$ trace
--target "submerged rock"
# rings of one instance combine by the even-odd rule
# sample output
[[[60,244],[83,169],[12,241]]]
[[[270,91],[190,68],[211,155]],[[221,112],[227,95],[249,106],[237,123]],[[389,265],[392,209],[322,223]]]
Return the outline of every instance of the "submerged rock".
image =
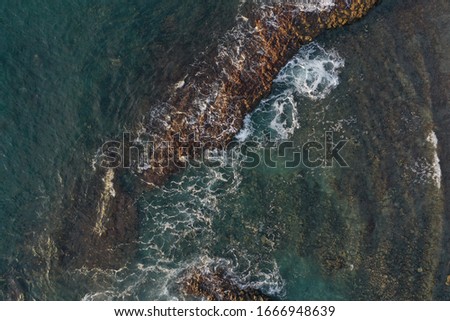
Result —
[[[101,182],[100,186],[92,185],[87,192],[76,190],[81,194],[86,193],[86,199],[82,198],[74,203],[68,212],[73,214],[67,218],[62,233],[55,239],[59,249],[59,260],[62,268],[88,268],[117,269],[123,266],[135,253],[138,234],[139,223],[137,207],[130,193],[125,187],[122,177],[112,169],[104,171],[100,169],[94,178]]]

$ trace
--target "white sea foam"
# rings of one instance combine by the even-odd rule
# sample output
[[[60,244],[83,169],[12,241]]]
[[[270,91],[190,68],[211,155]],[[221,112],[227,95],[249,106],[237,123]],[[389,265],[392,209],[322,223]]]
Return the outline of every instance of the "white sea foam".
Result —
[[[438,188],[441,188],[442,174],[439,157],[438,156],[438,140],[436,135],[434,131],[431,131],[427,138],[427,141],[432,145],[433,149],[433,158],[431,163],[432,169],[431,177],[430,177],[435,183]]]
[[[287,139],[293,135],[295,129],[299,128],[299,123],[297,119],[298,115],[297,108],[297,104],[295,100],[293,95],[283,93],[283,94],[271,101],[270,102],[272,110],[275,112],[275,116],[270,123],[269,127],[276,132],[279,139]]]
[[[427,183],[431,183],[441,189],[442,174],[440,165],[440,161],[438,155],[438,140],[436,135],[434,131],[432,131],[427,135],[426,142],[431,146],[432,154],[430,158],[430,156],[417,158],[412,166],[408,166],[409,170],[415,174],[414,182],[423,184]]]
[[[241,142],[262,134],[254,129],[262,125],[254,123],[267,122],[267,127],[271,129],[275,134],[277,139],[287,139],[292,136],[294,132],[299,126],[297,102],[299,97],[305,97],[314,101],[326,98],[339,84],[339,78],[340,70],[344,67],[345,62],[335,50],[327,50],[315,42],[301,48],[298,53],[280,72],[274,81],[274,86],[273,91],[277,93],[262,101],[260,105],[250,116],[247,116],[243,127],[236,137],[236,140]]]
[[[254,131],[253,125],[252,124],[251,115],[249,114],[245,116],[242,129],[241,129],[235,137],[238,142],[243,142],[247,140],[251,135]]]
[[[331,9],[335,6],[335,0],[252,0],[251,2],[264,6],[282,5],[284,4],[295,5],[299,10],[307,12],[322,11],[327,11]],[[248,2],[245,0],[241,0],[242,4]]]
[[[339,76],[340,70],[344,67],[345,62],[335,50],[326,50],[316,42],[310,44],[301,48],[299,52],[281,71],[274,82],[278,84],[284,84],[288,90],[300,95],[307,97],[313,100],[324,99],[332,90],[338,86],[339,82]]]

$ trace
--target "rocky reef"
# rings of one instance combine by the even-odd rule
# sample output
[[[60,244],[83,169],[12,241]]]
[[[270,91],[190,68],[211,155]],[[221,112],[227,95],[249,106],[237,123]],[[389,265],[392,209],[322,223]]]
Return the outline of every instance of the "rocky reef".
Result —
[[[245,116],[256,106],[259,101],[270,93],[272,81],[279,71],[294,55],[300,47],[310,42],[326,29],[332,29],[349,24],[363,17],[379,0],[355,0],[351,1],[337,0],[333,5],[322,10],[308,10],[296,1],[277,2],[270,5],[251,4],[244,5],[238,25],[226,35],[223,44],[193,68],[192,72],[175,86],[173,95],[152,114],[145,126],[145,131],[153,145],[152,149],[148,151],[148,165],[143,174],[144,180],[149,184],[159,185],[172,173],[185,164],[187,159],[199,157],[195,152],[200,148],[218,148],[227,144],[237,133],[241,127]]]

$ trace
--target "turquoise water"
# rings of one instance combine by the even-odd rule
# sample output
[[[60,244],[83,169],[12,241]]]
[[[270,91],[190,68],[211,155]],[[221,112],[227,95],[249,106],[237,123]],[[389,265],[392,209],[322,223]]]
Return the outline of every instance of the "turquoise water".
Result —
[[[170,88],[185,75],[200,53],[214,47],[234,24],[239,1],[151,1],[46,3],[1,3],[0,74],[1,181],[0,198],[0,299],[129,299],[152,300],[191,299],[179,290],[184,274],[198,265],[207,271],[223,266],[237,284],[256,288],[276,299],[300,300],[385,299],[449,299],[449,290],[444,284],[448,269],[445,188],[448,184],[446,156],[448,124],[440,120],[446,105],[438,98],[447,94],[448,57],[443,25],[447,24],[448,2],[436,0],[424,10],[418,1],[386,1],[361,23],[323,35],[310,47],[302,49],[275,81],[272,94],[257,107],[236,139],[242,143],[255,140],[261,158],[270,148],[261,138],[269,132],[275,140],[292,140],[297,147],[308,141],[324,142],[325,131],[332,131],[337,139],[349,140],[342,154],[350,166],[312,169],[302,166],[285,168],[282,155],[274,154],[279,166],[245,168],[238,162],[224,163],[216,168],[190,168],[175,175],[161,188],[145,190],[129,188],[140,214],[134,253],[124,253],[125,263],[113,268],[93,268],[61,263],[66,229],[70,229],[73,215],[89,215],[89,207],[76,205],[89,202],[95,180],[95,157],[102,142],[119,137],[124,130],[134,129],[144,116],[170,93]],[[427,140],[433,130],[438,138],[441,175],[438,185],[433,165],[434,145]],[[237,160],[244,161],[246,156],[236,150]],[[132,173],[123,175],[134,184]]]

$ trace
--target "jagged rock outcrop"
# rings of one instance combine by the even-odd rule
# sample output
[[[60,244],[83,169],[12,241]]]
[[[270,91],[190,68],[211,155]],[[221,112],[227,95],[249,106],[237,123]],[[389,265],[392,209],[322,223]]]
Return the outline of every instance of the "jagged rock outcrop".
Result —
[[[295,1],[278,2],[272,5],[264,5],[254,9],[249,3],[249,8],[245,8],[237,26],[226,35],[224,42],[210,58],[197,65],[187,77],[177,85],[171,98],[159,108],[159,114],[152,114],[145,128],[148,140],[152,142],[148,155],[148,167],[143,173],[144,180],[150,184],[158,185],[164,182],[168,175],[183,167],[188,159],[199,158],[199,149],[218,148],[226,145],[237,133],[241,127],[245,116],[251,111],[263,97],[269,94],[273,80],[284,65],[291,59],[301,46],[310,42],[324,30],[335,28],[349,24],[363,17],[373,7],[377,4],[378,0],[337,0],[334,5],[325,10],[308,11]]]
[[[211,301],[266,301],[272,299],[257,289],[249,287],[241,286],[230,277],[229,277],[224,269],[220,268],[212,271],[210,270],[205,271],[194,267],[183,280],[182,289],[185,295],[201,298]]]

